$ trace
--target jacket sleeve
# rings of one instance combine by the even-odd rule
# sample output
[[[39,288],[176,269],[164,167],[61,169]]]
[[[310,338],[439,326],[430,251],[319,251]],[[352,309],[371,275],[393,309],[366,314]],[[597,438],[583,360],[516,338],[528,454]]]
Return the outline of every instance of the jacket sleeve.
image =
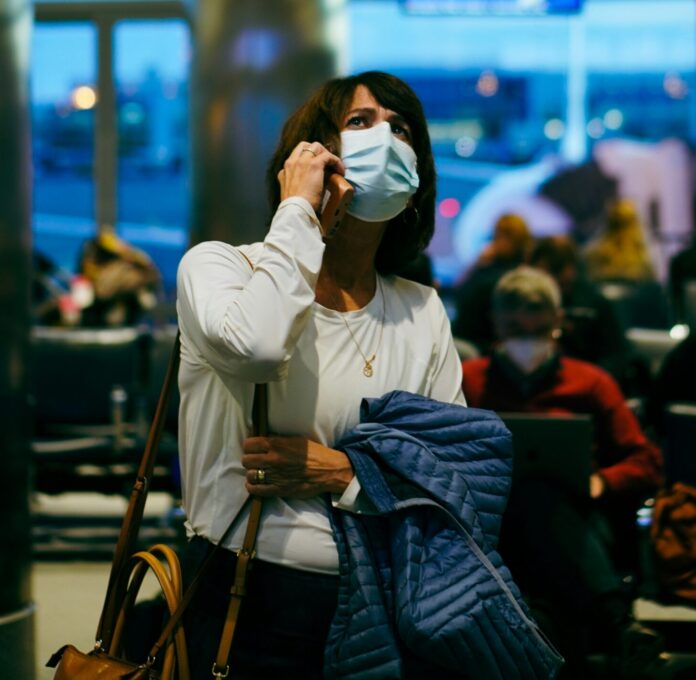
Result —
[[[634,414],[628,407],[618,386],[610,376],[603,372],[595,383],[594,395],[599,407],[598,416],[595,422],[599,472],[605,480],[609,491],[614,492],[653,490],[660,482],[662,471],[662,457],[658,448],[646,438]]]
[[[209,364],[215,371],[239,379],[261,382],[281,379],[287,369],[287,364],[309,317],[324,248],[315,214],[306,200],[294,196],[280,204],[253,268],[239,249],[217,242],[203,243],[191,249],[182,259],[177,276],[177,308],[184,346],[189,355]]]

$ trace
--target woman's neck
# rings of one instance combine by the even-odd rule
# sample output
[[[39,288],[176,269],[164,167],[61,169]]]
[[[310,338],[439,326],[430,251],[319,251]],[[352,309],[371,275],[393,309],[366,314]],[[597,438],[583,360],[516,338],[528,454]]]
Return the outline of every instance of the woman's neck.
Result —
[[[364,223],[348,216],[335,236],[327,241],[323,261],[316,288],[316,299],[322,306],[340,311],[352,311],[364,307],[374,297],[376,286],[375,256],[387,223]]]

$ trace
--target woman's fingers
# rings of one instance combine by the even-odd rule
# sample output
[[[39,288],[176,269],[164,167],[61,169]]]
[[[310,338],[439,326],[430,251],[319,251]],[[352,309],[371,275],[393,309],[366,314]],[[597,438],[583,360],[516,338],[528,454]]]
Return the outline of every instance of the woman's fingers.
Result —
[[[308,200],[316,212],[320,207],[324,192],[325,180],[328,172],[344,173],[345,169],[340,158],[327,150],[321,143],[303,141],[298,144],[285,162],[282,172],[278,177],[281,189],[281,200],[294,196],[300,196]]]
[[[243,441],[242,464],[246,471],[246,486],[248,491],[258,495],[306,498],[326,492],[341,493],[353,477],[352,465],[344,453],[331,449],[302,437],[252,437]]]

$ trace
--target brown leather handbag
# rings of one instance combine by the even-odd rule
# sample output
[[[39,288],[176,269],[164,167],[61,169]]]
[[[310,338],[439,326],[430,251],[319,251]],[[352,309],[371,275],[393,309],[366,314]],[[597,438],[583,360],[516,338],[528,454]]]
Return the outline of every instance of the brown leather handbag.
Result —
[[[133,552],[139,529],[169,400],[179,363],[180,339],[177,335],[157,407],[115,551],[103,607],[97,630],[95,648],[87,654],[68,644],[56,651],[45,665],[57,668],[53,680],[175,680],[189,680],[188,658],[184,628],[181,624],[182,615],[222,544],[250,505],[249,519],[243,545],[239,552],[227,615],[212,673],[213,677],[224,678],[229,670],[227,663],[239,611],[245,592],[248,567],[252,558],[263,504],[259,497],[250,497],[227,528],[214,550],[209,554],[183,596],[180,566],[176,554],[167,546],[158,544],[146,550]],[[160,635],[143,662],[138,663],[124,658],[121,641],[128,614],[134,603],[141,584],[149,569],[153,572],[158,581],[169,612],[169,617]],[[267,386],[257,384],[254,397],[253,422],[254,434],[267,435]],[[164,649],[160,671],[158,660]]]

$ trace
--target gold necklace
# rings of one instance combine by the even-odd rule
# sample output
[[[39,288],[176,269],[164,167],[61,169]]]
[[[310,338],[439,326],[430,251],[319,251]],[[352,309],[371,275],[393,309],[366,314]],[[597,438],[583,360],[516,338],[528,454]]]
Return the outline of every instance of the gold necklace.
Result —
[[[377,277],[377,282],[382,300],[382,316],[380,326],[380,333],[376,349],[372,354],[369,359],[360,346],[353,332],[345,318],[345,314],[341,313],[340,316],[349,332],[352,340],[358,350],[364,361],[364,365],[362,369],[363,375],[368,378],[373,376],[374,370],[372,365],[377,356],[377,352],[381,346],[385,317],[385,299],[381,284],[379,277]]]

